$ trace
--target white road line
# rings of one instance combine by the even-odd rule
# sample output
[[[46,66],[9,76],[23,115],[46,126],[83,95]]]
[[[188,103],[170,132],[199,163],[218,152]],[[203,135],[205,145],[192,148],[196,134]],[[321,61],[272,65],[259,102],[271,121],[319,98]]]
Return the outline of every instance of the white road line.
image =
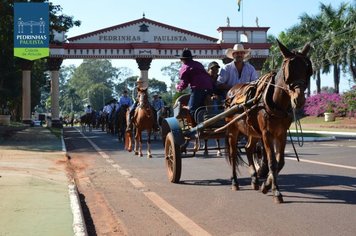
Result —
[[[300,159],[300,162],[304,162],[309,163],[322,165],[335,167],[349,169],[356,170],[356,167],[352,166],[341,165],[337,164],[329,163],[324,162],[314,161],[302,159]],[[291,158],[287,157],[285,158],[289,160],[298,161],[294,158]]]
[[[143,183],[136,178],[128,178],[128,179],[134,187],[139,188],[144,188],[145,186]]]
[[[123,169],[117,171],[122,175],[126,177],[131,177],[132,175],[127,171]]]
[[[150,200],[160,209],[164,212],[173,220],[191,235],[207,236],[211,236],[211,234],[202,228],[192,220],[186,216],[167,202],[157,194],[154,192],[148,192],[143,192],[143,194]],[[117,164],[112,164],[113,167],[117,169],[120,174],[128,178],[129,182],[136,188],[142,189],[146,186],[140,181],[136,178],[132,177],[132,176],[127,170],[123,169]],[[93,147],[108,163],[113,163],[107,159],[111,158],[94,143],[89,139],[81,132],[77,129],[82,135]]]
[[[199,236],[207,235],[205,236],[211,235],[210,233],[206,231],[189,218],[172,206],[162,198],[154,192],[143,192],[144,195],[148,198],[159,208],[178,224],[191,235],[201,235]]]

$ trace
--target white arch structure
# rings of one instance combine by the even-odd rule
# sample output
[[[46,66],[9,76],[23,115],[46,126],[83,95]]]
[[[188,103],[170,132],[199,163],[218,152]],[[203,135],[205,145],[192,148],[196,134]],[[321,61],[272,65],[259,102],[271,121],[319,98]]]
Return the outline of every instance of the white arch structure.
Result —
[[[225,51],[228,48],[232,48],[235,43],[243,43],[245,48],[251,48],[251,54],[250,63],[254,65],[257,70],[261,70],[263,63],[269,55],[269,49],[271,45],[267,41],[267,32],[270,27],[234,27],[228,26],[216,28],[220,37],[215,38],[172,26],[143,17],[132,21],[69,38],[67,42],[50,46],[50,56],[48,59],[52,84],[51,88],[52,104],[52,125],[55,126],[59,125],[58,82],[58,71],[63,60],[68,59],[82,59],[97,58],[120,59],[135,59],[141,72],[140,77],[144,80],[148,81],[148,73],[152,60],[157,59],[173,59],[182,52],[183,48],[189,48],[197,59],[221,59],[226,64]],[[247,39],[248,42],[240,42],[241,38]],[[29,112],[27,107],[24,112]]]

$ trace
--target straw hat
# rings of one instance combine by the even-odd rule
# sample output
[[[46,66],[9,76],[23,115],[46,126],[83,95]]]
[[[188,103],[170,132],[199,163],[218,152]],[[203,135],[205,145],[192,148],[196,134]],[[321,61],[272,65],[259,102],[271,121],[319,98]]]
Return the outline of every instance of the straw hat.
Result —
[[[147,89],[148,87],[148,81],[146,80],[141,79],[143,78],[138,78],[136,82],[137,84],[137,88],[143,89]]]
[[[233,48],[230,48],[226,50],[226,56],[229,58],[233,59],[233,53],[238,52],[245,52],[244,58],[245,57],[246,59],[249,55],[251,51],[251,49],[244,49],[244,46],[241,44],[235,44]]]

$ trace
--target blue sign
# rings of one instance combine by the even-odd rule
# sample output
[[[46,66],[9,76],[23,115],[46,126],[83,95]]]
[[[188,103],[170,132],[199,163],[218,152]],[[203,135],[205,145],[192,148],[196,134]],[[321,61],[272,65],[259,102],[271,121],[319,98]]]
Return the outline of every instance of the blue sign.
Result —
[[[49,7],[48,3],[14,3],[14,56],[30,60],[34,60],[45,57],[49,57]]]

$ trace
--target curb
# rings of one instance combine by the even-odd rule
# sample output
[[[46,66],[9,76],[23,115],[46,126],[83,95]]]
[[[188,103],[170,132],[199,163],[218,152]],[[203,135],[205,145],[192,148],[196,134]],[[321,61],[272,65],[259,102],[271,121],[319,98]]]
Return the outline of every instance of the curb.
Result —
[[[80,204],[80,200],[77,188],[74,179],[69,179],[68,190],[70,201],[71,210],[73,215],[73,227],[74,235],[77,236],[88,236],[88,235],[83,215],[82,209]],[[62,151],[64,154],[66,158],[67,156],[67,151],[64,140],[63,135],[63,128],[62,131],[61,139],[62,145]]]

